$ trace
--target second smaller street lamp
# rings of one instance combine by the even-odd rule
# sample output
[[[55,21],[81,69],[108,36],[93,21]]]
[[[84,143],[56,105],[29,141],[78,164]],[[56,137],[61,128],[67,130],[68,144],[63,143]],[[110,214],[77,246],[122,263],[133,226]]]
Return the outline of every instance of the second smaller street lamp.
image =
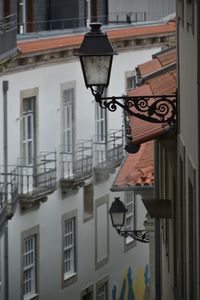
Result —
[[[111,219],[113,227],[114,227],[119,235],[126,238],[127,237],[129,236],[136,240],[141,242],[148,243],[149,241],[149,232],[145,230],[121,230],[121,229],[124,225],[125,221],[125,217],[127,212],[127,210],[122,202],[119,197],[116,197],[110,208],[109,212]]]

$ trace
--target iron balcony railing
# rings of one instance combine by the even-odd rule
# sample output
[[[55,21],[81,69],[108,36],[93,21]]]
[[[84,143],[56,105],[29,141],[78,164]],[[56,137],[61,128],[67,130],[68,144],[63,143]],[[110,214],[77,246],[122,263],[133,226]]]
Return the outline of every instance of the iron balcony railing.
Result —
[[[20,34],[24,34],[32,32],[50,31],[55,30],[59,30],[72,29],[70,30],[81,28],[85,28],[91,22],[100,22],[104,24],[121,24],[128,23],[147,22],[147,16],[146,12],[127,12],[129,13],[121,12],[112,12],[107,15],[100,15],[91,17],[91,20],[89,20],[85,17],[73,18],[65,18],[49,20],[37,20],[29,22],[22,22],[17,24],[18,32]]]
[[[63,19],[46,20],[27,22],[22,22],[17,24],[19,34],[24,34],[32,32],[40,32],[44,31],[61,30],[70,29],[81,28],[86,27],[87,19],[85,18],[61,18]]]
[[[13,211],[15,206],[17,202],[18,188],[18,183],[17,168],[13,166],[0,166],[0,225],[2,220],[6,215],[8,219],[9,218],[13,215]]]
[[[7,57],[12,51],[16,49],[16,33],[17,35],[16,26],[16,15],[10,15],[0,19],[0,59],[3,59]]]
[[[43,152],[38,156],[32,158],[32,164],[28,164],[28,158],[18,158],[18,165],[19,189],[19,194],[26,194],[35,196],[46,193],[50,193],[52,191],[56,188],[56,152]]]
[[[103,137],[95,136],[94,143],[94,164],[95,168],[103,169],[115,167],[120,163],[123,158],[123,146],[124,148],[123,141],[123,129],[117,130],[114,129],[109,131],[109,134]]]
[[[62,182],[64,180],[69,181],[78,179],[89,176],[92,174],[92,166],[93,168],[92,160],[93,162],[92,155],[92,141],[90,140],[80,140],[73,146],[62,145],[60,153],[61,157],[61,178]]]
[[[130,23],[145,22],[147,21],[147,16],[146,12],[127,12],[129,13],[121,12],[113,12],[109,14],[109,23],[116,24]]]

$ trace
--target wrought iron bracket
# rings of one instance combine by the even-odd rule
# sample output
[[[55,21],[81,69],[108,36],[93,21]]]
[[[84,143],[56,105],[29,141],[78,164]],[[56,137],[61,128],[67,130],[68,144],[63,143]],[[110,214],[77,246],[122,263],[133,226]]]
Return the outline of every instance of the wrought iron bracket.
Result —
[[[140,242],[147,243],[149,243],[149,232],[145,230],[121,230],[121,228],[117,227],[116,230],[119,235],[125,238],[130,237],[131,237],[136,240]]]
[[[112,112],[116,111],[119,106],[124,110],[130,115],[149,122],[154,123],[167,123],[171,126],[176,123],[176,116],[177,112],[176,101],[177,97],[176,94],[166,95],[160,95],[154,96],[156,95],[142,96],[123,96],[115,97],[117,96],[108,97],[104,97],[103,94],[104,90],[99,88],[95,89],[91,88],[92,93],[94,96],[97,103],[99,103],[100,107],[104,109],[107,109]]]

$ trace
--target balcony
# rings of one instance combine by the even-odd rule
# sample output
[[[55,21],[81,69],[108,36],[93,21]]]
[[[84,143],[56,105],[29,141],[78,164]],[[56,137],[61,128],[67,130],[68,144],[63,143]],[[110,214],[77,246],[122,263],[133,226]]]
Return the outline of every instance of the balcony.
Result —
[[[116,170],[114,169],[119,166],[123,158],[123,131],[122,129],[120,130],[110,130],[109,134],[102,139],[104,141],[100,141],[99,137],[95,137],[94,145],[95,149],[94,148],[95,158],[95,165],[94,169],[95,179],[98,181],[104,180],[109,177],[110,173],[112,173]]]
[[[0,64],[5,62],[10,59],[17,53],[16,44],[16,32],[17,34],[16,27],[16,16],[14,15],[10,15],[0,19]]]
[[[22,210],[33,208],[37,208],[40,204],[40,202],[44,202],[47,200],[47,196],[53,192],[56,188],[56,152],[43,152],[38,156],[33,158],[32,164],[28,164],[28,160],[25,158],[19,158],[18,163],[18,180],[19,186],[18,195],[20,202]]]
[[[18,187],[18,183],[17,168],[12,166],[0,166],[0,231],[1,231],[7,220],[12,218],[12,217],[14,213],[17,201]]]
[[[73,152],[71,146],[62,145],[60,153],[61,160],[60,158],[61,164],[61,178],[60,183],[62,192],[67,193],[78,190],[79,187],[83,185],[85,180],[92,176],[93,164],[92,159],[93,161],[92,150],[92,140],[79,140],[75,146]]]

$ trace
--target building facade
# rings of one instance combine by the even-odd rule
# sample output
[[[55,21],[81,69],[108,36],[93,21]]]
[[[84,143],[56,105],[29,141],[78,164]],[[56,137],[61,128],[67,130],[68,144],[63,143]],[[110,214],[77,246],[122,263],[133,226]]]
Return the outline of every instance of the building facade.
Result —
[[[155,175],[155,198],[163,201],[170,200],[171,205],[171,219],[164,217],[156,220],[155,234],[157,242],[155,267],[156,293],[155,300],[182,299],[199,299],[200,295],[199,286],[199,278],[200,274],[199,263],[199,156],[199,66],[199,26],[200,6],[198,1],[177,1],[177,103],[176,126],[172,127],[166,136],[157,136],[156,149],[156,163],[158,168]]]
[[[123,137],[121,113],[115,114],[108,114],[97,107],[91,94],[85,89],[78,60],[73,54],[80,44],[81,36],[70,36],[19,42],[17,46],[20,52],[16,59],[5,65],[0,78],[2,89],[1,104],[2,118],[5,126],[0,128],[2,156],[1,161],[1,208],[7,208],[8,215],[2,210],[2,216],[12,219],[1,223],[1,299],[11,300],[26,299],[94,299],[107,299],[114,295],[118,296],[126,291],[121,287],[131,282],[135,294],[144,292],[145,285],[144,278],[145,269],[148,264],[148,246],[137,244],[133,241],[125,241],[113,233],[108,216],[108,211],[112,198],[109,190],[113,181],[113,176],[123,157]],[[142,28],[138,39],[138,29],[127,29],[117,36],[115,30],[109,33],[119,51],[119,55],[115,59],[113,74],[108,94],[120,94],[135,81],[132,71],[138,63],[149,59],[153,53],[174,39],[174,26],[166,23],[155,28],[153,37],[151,27]],[[118,193],[121,197],[125,197],[127,205],[133,206],[134,198],[133,194]],[[143,207],[138,207],[138,213],[145,219],[146,212]],[[131,221],[134,216],[129,216]]]

